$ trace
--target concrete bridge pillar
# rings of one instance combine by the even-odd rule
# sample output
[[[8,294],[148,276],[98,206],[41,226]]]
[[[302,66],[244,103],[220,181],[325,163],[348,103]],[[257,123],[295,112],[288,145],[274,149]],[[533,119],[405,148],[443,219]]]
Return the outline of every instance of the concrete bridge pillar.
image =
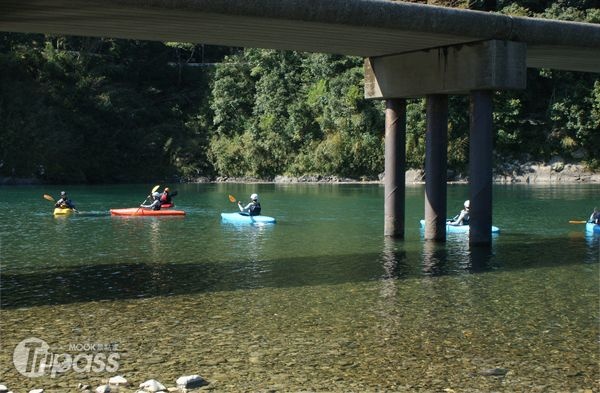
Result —
[[[446,241],[446,216],[447,210],[446,205],[447,161],[448,99],[447,95],[427,95],[426,132],[425,179],[426,183],[425,196],[425,240]]]
[[[384,186],[385,190],[384,213],[384,234],[387,237],[398,238],[404,238],[405,218],[405,187],[406,153],[405,149],[406,131],[406,99],[387,99],[386,104],[385,127],[385,171]]]
[[[491,243],[492,209],[492,180],[493,176],[492,165],[493,141],[492,96],[493,92],[489,90],[471,91],[470,100],[470,139],[469,162],[470,194],[470,224],[469,241],[471,245],[486,245]]]
[[[493,90],[524,89],[526,80],[526,44],[508,41],[491,40],[393,55],[365,59],[365,97],[372,99],[387,99],[427,97],[426,164],[425,239],[443,242],[446,238],[445,228],[446,212],[447,120],[447,94],[471,94],[470,157],[470,183],[471,217],[470,244],[491,244],[492,196],[492,110],[491,99]],[[394,186],[386,184],[386,236],[390,227],[398,228],[398,219],[404,221],[404,212],[387,206],[389,190],[395,190]],[[386,140],[386,177],[391,170],[401,171],[395,154],[388,153],[388,144]],[[395,185],[400,181],[400,174],[394,173]],[[394,199],[394,206],[404,206],[403,202]],[[388,126],[392,121],[386,120],[386,135]],[[397,228],[389,233],[399,233]],[[395,146],[397,142],[388,142]]]

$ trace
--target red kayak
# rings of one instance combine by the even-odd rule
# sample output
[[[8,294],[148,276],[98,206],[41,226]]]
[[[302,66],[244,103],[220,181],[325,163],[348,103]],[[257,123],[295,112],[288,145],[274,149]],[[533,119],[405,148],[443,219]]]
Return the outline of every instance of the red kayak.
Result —
[[[169,210],[154,210],[143,208],[124,208],[122,209],[110,209],[111,215],[116,216],[181,216],[185,215],[185,211],[168,209]]]

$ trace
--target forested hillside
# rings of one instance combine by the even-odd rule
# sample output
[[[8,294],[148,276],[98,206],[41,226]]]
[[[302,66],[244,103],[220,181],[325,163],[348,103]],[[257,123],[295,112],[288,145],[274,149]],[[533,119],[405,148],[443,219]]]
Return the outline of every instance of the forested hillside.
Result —
[[[0,33],[0,177],[36,178],[50,182],[112,182],[156,179],[166,177],[193,179],[200,176],[242,176],[268,179],[279,174],[296,175],[315,174],[374,179],[383,169],[384,103],[364,100],[362,58],[267,50],[217,47],[194,44]],[[592,168],[600,168],[600,74],[528,70],[527,90],[495,94],[495,150],[498,160],[547,160],[558,154],[569,161],[582,162]],[[600,23],[599,1],[587,0],[538,1],[458,0],[428,2],[433,4],[521,15]],[[466,168],[468,156],[468,102],[466,97],[450,98],[449,139],[449,167],[460,170]],[[408,105],[407,157],[410,168],[422,167],[424,160],[424,102],[416,99]]]

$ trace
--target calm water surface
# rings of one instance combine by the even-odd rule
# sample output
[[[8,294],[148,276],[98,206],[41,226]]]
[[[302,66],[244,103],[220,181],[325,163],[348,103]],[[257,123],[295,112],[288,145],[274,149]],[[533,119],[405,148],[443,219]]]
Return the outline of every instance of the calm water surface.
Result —
[[[137,206],[153,185],[67,187],[82,214],[54,219],[51,203],[41,198],[45,192],[58,196],[59,187],[0,187],[1,306],[0,381],[16,391],[42,386],[49,392],[76,391],[78,382],[98,386],[111,376],[121,373],[136,385],[152,377],[171,387],[180,375],[199,374],[212,383],[206,389],[217,391],[450,391],[599,392],[599,236],[585,236],[583,225],[568,224],[569,220],[585,220],[595,205],[600,205],[600,185],[554,186],[494,186],[494,224],[502,229],[489,250],[470,249],[465,235],[450,235],[445,245],[424,242],[417,224],[424,211],[423,186],[407,188],[407,233],[405,241],[383,240],[383,188],[378,185],[177,185],[176,205],[187,212],[187,217],[135,218],[109,217],[108,208]],[[47,341],[53,353],[77,354],[68,346],[95,343],[117,344],[118,372],[67,372],[35,378],[21,376],[12,363],[14,346],[29,336]],[[221,224],[219,213],[237,208],[227,198],[229,193],[245,201],[253,191],[260,194],[264,213],[279,220],[275,225],[258,227]],[[448,214],[458,213],[469,192],[466,185],[448,185]]]

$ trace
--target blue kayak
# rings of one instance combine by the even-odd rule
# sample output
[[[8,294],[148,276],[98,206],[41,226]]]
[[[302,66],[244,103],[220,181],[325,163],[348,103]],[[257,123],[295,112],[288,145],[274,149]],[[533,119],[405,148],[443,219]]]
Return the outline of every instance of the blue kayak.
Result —
[[[242,214],[238,212],[233,213],[221,213],[222,221],[225,222],[241,224],[270,224],[276,222],[274,218],[272,217],[261,215],[251,216],[246,214]]]
[[[587,222],[589,223],[586,223],[586,233],[591,233],[600,234],[600,225],[591,223]]]
[[[469,225],[451,225],[447,223],[446,226],[446,232],[449,233],[468,233],[469,231]],[[491,228],[491,232],[494,233],[499,233],[500,229],[496,226],[492,226]],[[425,220],[420,220],[420,228],[423,229],[425,228]]]

